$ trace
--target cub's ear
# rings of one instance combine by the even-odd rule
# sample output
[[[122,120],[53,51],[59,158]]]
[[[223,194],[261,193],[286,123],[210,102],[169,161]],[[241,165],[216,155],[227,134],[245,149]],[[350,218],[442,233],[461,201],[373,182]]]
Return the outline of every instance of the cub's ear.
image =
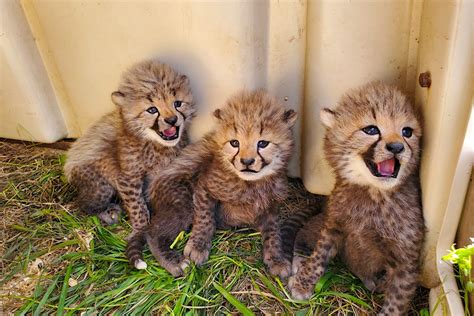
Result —
[[[282,118],[284,122],[288,124],[290,127],[294,126],[295,123],[297,118],[297,113],[293,110],[286,110],[283,114]]]
[[[328,108],[323,108],[320,112],[320,117],[321,121],[325,127],[329,128],[333,127],[333,126],[335,122],[336,112]]]
[[[111,96],[112,102],[118,106],[123,106],[125,103],[125,96],[122,92],[118,91],[116,91],[111,94]]]
[[[221,109],[216,109],[213,113],[214,117],[215,117],[220,120],[222,120],[222,113]]]
[[[190,81],[189,83],[189,78],[185,75],[179,75],[179,80],[180,84],[185,85],[189,85]]]

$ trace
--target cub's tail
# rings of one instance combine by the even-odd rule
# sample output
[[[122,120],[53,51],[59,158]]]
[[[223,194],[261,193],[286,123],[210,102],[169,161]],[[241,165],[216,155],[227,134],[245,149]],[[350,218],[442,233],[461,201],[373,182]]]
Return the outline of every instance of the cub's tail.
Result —
[[[143,259],[143,249],[145,242],[145,231],[138,231],[130,236],[127,243],[126,254],[129,264],[137,269],[141,270],[147,268],[147,264]]]
[[[181,252],[171,248],[171,246],[180,232],[189,230],[193,220],[192,184],[188,181],[173,182],[170,186],[162,182],[157,188],[159,193],[151,203],[154,214],[147,233],[146,238],[149,248],[153,255],[163,268],[164,268],[174,276],[179,276],[183,274],[185,269],[189,265],[189,261],[185,258]]]
[[[184,257],[181,252],[171,249],[171,245],[181,231],[185,231],[189,229],[192,223],[193,217],[192,186],[191,181],[183,180],[176,181],[163,181],[155,183],[154,192],[149,201],[149,205],[152,216],[150,223],[145,231],[135,233],[128,241],[126,253],[130,265],[138,269],[145,269],[147,266],[143,259],[143,249],[146,241],[149,248],[153,255],[162,267],[175,276],[181,276],[189,263]]]

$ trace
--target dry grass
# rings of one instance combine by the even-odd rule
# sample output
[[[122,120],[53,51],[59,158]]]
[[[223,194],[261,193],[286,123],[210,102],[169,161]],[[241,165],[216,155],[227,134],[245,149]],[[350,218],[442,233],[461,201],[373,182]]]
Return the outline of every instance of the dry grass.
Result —
[[[72,206],[74,192],[67,184],[62,173],[64,151],[36,147],[31,145],[0,142],[0,251],[1,255],[0,268],[0,311],[36,314],[52,313],[57,314],[109,314],[114,312],[140,315],[146,313],[163,314],[257,314],[317,314],[344,315],[351,314],[364,315],[374,313],[382,297],[368,292],[357,279],[338,262],[333,263],[329,270],[316,286],[314,294],[310,301],[301,302],[290,299],[283,282],[267,274],[261,260],[261,243],[259,234],[248,230],[221,231],[216,234],[213,243],[213,249],[209,262],[200,268],[192,267],[184,278],[174,279],[154,261],[147,250],[145,258],[149,265],[147,271],[137,271],[129,268],[124,255],[124,238],[131,229],[126,222],[110,227],[102,227],[95,217],[86,217]],[[292,181],[292,196],[285,205],[285,213],[290,213],[302,207],[319,201],[318,197],[307,193],[299,181]],[[426,314],[426,293],[422,292],[424,299],[413,307],[411,314]],[[178,242],[178,249],[182,249],[188,236]]]

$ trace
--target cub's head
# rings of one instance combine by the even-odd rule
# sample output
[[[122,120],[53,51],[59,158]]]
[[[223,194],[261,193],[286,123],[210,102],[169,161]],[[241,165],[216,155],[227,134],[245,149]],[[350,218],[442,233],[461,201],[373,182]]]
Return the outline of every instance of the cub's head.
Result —
[[[296,120],[296,113],[292,110],[286,110],[273,98],[263,91],[242,92],[229,99],[223,108],[215,110],[214,115],[218,119],[218,124],[214,138],[219,147],[221,160],[225,166],[245,181],[255,181],[276,173],[286,168],[293,147],[292,128]]]
[[[146,61],[138,64],[129,69],[123,76],[118,90],[112,93],[112,101],[119,107],[126,129],[133,134],[159,143],[165,146],[175,146],[179,141],[187,123],[194,115],[193,101],[188,78],[184,75],[178,73],[167,65],[154,61]]]
[[[420,153],[420,144],[422,133],[421,116],[403,94],[395,87],[379,83],[371,83],[346,94],[334,109],[325,108],[321,112],[321,119],[327,130],[324,145],[326,157],[338,176],[348,182],[361,185],[369,185],[384,190],[389,190],[404,182],[405,179],[417,169]]]

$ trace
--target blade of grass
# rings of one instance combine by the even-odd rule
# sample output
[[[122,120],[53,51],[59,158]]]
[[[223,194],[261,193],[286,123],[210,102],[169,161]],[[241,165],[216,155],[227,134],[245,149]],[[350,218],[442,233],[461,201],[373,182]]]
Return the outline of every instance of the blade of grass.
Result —
[[[33,314],[33,316],[39,316],[41,313],[43,307],[46,303],[50,295],[56,286],[57,283],[59,279],[59,276],[57,276],[53,281],[42,298]]]
[[[195,269],[193,268],[189,276],[186,281],[187,281],[186,287],[184,289],[180,298],[175,306],[175,307],[173,310],[174,315],[181,315],[182,313],[182,311],[181,311],[185,300],[188,294],[189,288],[190,288],[194,278],[195,274]]]
[[[213,282],[213,286],[223,295],[225,299],[235,307],[236,307],[238,311],[242,313],[245,316],[251,316],[255,315],[252,311],[238,300],[231,294],[225,289],[217,283]]]
[[[65,276],[63,281],[63,285],[61,291],[59,302],[58,306],[57,315],[61,316],[64,312],[64,306],[65,300],[67,295],[68,283],[71,273],[73,266],[71,263],[70,265],[68,265]]]
[[[185,234],[185,231],[181,231],[170,246],[169,248],[172,249],[177,245],[179,241],[183,239]]]
[[[321,296],[335,296],[339,297],[344,298],[361,306],[363,306],[369,309],[372,309],[372,307],[364,301],[354,296],[347,293],[338,292],[334,291],[328,291],[318,294]]]

